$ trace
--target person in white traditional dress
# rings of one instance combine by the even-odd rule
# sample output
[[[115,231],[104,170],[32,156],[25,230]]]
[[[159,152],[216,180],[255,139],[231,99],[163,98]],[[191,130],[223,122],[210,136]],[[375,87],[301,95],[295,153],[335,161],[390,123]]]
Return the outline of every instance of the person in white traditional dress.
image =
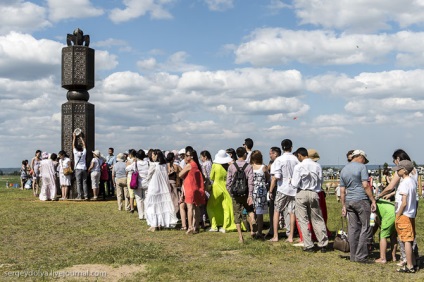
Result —
[[[150,163],[149,172],[147,177],[148,185],[148,192],[145,201],[145,213],[146,211],[147,224],[151,226],[148,230],[154,232],[160,227],[171,228],[176,227],[177,219],[174,209],[174,205],[170,194],[171,188],[168,176],[168,172],[165,158],[162,151],[158,149],[153,151],[152,158],[154,162]]]
[[[54,167],[53,162],[50,158],[49,160],[49,155],[47,152],[43,152],[42,155],[42,160],[40,163],[40,171],[42,183],[41,191],[39,197],[40,200],[44,201],[51,200],[55,200],[56,198],[56,183],[55,181],[56,175]]]
[[[64,169],[71,168],[72,168],[71,160],[68,156],[65,151],[61,150],[58,154],[59,158],[59,168],[58,166],[60,184],[62,193],[62,200],[66,200],[67,198],[68,192],[71,185],[71,180],[72,174],[65,175],[64,173]]]
[[[132,172],[138,171],[138,184],[137,189],[131,189],[130,187],[127,189],[131,190],[134,194],[137,205],[137,209],[138,215],[140,220],[146,220],[145,210],[145,206],[144,202],[146,198],[146,195],[148,187],[147,176],[149,169],[149,163],[146,159],[146,153],[141,149],[135,153],[135,157],[134,162],[130,165],[126,167],[126,170],[131,176]]]

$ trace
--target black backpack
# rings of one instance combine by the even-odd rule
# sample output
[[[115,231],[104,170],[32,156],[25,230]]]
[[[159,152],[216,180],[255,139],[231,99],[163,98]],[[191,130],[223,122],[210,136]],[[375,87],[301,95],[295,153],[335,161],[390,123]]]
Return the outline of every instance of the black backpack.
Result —
[[[232,181],[231,188],[231,194],[234,196],[238,196],[238,197],[247,195],[248,193],[248,181],[245,173],[245,169],[249,163],[245,163],[243,167],[241,168],[238,166],[236,162],[232,163],[234,164],[237,170],[234,176],[233,183]]]

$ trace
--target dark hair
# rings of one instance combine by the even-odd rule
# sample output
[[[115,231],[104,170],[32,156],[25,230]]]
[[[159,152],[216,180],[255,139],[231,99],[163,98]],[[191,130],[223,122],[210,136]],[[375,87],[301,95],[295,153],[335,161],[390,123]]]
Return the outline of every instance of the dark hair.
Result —
[[[352,153],[356,150],[349,150],[346,155],[348,163],[349,162],[351,162],[353,155],[352,157]]]
[[[26,165],[27,164],[26,160],[23,160],[22,163],[22,165]]]
[[[200,163],[198,158],[197,153],[193,148],[188,148],[188,151],[186,147],[186,155],[188,152],[192,156],[192,160],[195,162],[198,167],[198,168],[200,171],[201,172],[201,168]],[[203,180],[203,174],[204,173],[200,173],[202,177]]]
[[[253,148],[254,143],[252,139],[250,138],[246,138],[244,142],[244,146],[245,144],[246,146],[249,150]]]
[[[128,152],[129,155],[135,157],[136,157],[136,150],[134,149],[129,149]]]
[[[304,157],[308,157],[308,152],[306,148],[302,147],[301,147],[297,149],[296,152],[297,154],[302,156]]]
[[[57,154],[56,153],[52,153],[50,156],[50,159],[54,161],[58,160],[57,159]]]
[[[111,147],[108,149],[112,151],[112,154],[114,152],[114,148]]]
[[[206,150],[202,151],[200,153],[201,156],[206,157],[207,160],[212,160],[212,158],[210,152]]]
[[[149,149],[147,154],[150,161],[154,161],[152,159],[152,154],[154,151],[154,149]]]
[[[173,152],[169,152],[167,156],[166,157],[166,161],[168,164],[169,162],[172,167],[175,158],[175,154]]]
[[[277,153],[278,156],[282,155],[281,154],[281,149],[278,147],[271,147],[270,150]]]
[[[385,168],[382,173],[384,175],[385,175],[389,176],[390,174],[390,172],[388,168]]]
[[[401,149],[397,149],[393,154],[392,156],[394,160],[398,158],[399,158],[400,161],[404,160],[408,160],[411,161],[411,160],[409,156],[405,151]]]
[[[62,155],[66,157],[69,157],[65,151],[63,150],[62,150],[58,152],[58,155]]]
[[[287,151],[291,149],[293,146],[292,141],[289,139],[284,139],[283,141],[282,139],[281,146],[283,150],[283,151]]]
[[[237,159],[235,150],[232,148],[228,148],[226,151],[226,153],[230,155],[233,160],[236,161]]]
[[[146,156],[145,152],[143,152],[145,151],[141,149],[139,150],[138,150],[136,154],[135,153],[136,158],[140,160],[144,160]]]
[[[185,149],[186,153],[188,151],[192,151],[195,149],[191,146],[186,146]]]
[[[236,154],[238,158],[241,158],[247,154],[245,153],[247,153],[245,148],[243,147],[238,147],[236,151]]]
[[[157,157],[156,161],[160,163],[158,164],[166,164],[166,160],[163,153],[160,149],[156,149],[152,151],[154,152],[154,153]]]
[[[35,154],[39,153],[43,153],[42,152],[41,150],[36,150]]]
[[[252,153],[250,159],[251,157],[250,164],[263,164],[263,158],[262,153],[258,150],[254,150]]]

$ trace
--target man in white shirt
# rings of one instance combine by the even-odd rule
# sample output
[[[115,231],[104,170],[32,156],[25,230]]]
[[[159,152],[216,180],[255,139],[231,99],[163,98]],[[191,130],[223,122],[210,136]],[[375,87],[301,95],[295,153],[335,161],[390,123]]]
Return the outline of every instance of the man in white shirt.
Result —
[[[250,138],[246,138],[244,142],[243,147],[246,149],[247,153],[246,162],[249,163],[250,163],[251,153],[252,155],[252,150],[254,143],[252,139]]]
[[[82,146],[77,144],[77,137],[75,133],[73,133],[73,141],[72,143],[73,147],[74,161],[75,165],[74,168],[77,186],[77,196],[76,200],[82,200],[82,191],[84,194],[84,200],[88,200],[88,191],[87,178],[86,155],[86,146],[84,140],[80,134],[79,139],[81,142]]]
[[[288,139],[284,139],[281,143],[282,149],[284,153],[274,161],[273,168],[275,168],[274,173],[274,177],[277,181],[277,193],[274,200],[274,211],[273,224],[274,236],[269,240],[272,242],[278,242],[278,225],[280,212],[284,212],[285,223],[285,227],[288,234],[287,242],[293,242],[293,236],[295,224],[295,201],[296,189],[292,187],[290,180],[292,177],[294,166],[299,163],[298,159],[291,153],[292,149],[292,141]],[[269,193],[271,199],[273,196],[273,191],[274,187],[271,187]]]
[[[309,252],[314,252],[314,244],[311,238],[311,234],[308,228],[308,223],[311,222],[313,229],[318,240],[318,245],[324,254],[327,250],[328,240],[326,227],[319,204],[319,198],[318,194],[321,190],[322,180],[322,169],[320,165],[309,158],[307,149],[302,147],[297,150],[297,157],[300,162],[294,168],[293,175],[291,181],[291,185],[297,189],[297,193],[295,197],[295,213],[303,235],[304,251]]]

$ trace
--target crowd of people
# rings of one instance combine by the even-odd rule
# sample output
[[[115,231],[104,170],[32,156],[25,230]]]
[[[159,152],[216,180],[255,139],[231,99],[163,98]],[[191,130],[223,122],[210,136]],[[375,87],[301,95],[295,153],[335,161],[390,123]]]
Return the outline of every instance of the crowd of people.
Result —
[[[106,158],[97,150],[92,152],[93,157],[90,163],[86,163],[87,152],[83,137],[73,134],[73,160],[62,150],[56,155],[37,150],[31,162],[23,161],[21,172],[22,185],[31,180],[34,195],[41,200],[55,200],[59,192],[62,200],[67,200],[72,181],[76,182],[76,200],[93,200],[116,196],[119,211],[137,212],[139,220],[146,220],[150,233],[166,228],[178,228],[189,234],[196,234],[209,223],[209,232],[225,232],[237,231],[240,244],[244,242],[243,231],[248,231],[253,239],[277,242],[282,238],[277,230],[284,228],[287,242],[303,246],[304,252],[326,252],[331,234],[327,227],[327,212],[322,171],[317,150],[300,147],[293,153],[293,142],[288,139],[282,140],[281,147],[271,147],[269,152],[270,164],[264,164],[262,152],[253,149],[253,139],[245,138],[243,146],[236,149],[219,150],[213,157],[207,150],[198,153],[191,145],[180,150],[164,151],[159,149],[141,150],[132,149],[115,155],[113,148],[109,148]],[[395,166],[393,176],[385,173],[383,190],[376,196],[371,187],[366,166],[367,156],[363,150],[350,150],[347,154],[347,165],[341,170],[339,190],[342,216],[348,217],[348,238],[350,249],[350,261],[361,263],[387,263],[387,239],[391,240],[391,261],[396,261],[396,249],[400,246],[400,258],[398,272],[415,273],[418,263],[418,248],[416,242],[415,226],[418,204],[418,173],[404,150],[396,150],[392,156]],[[380,259],[370,259],[373,239],[378,225],[380,229]],[[264,233],[264,216],[268,211],[270,222],[268,233]],[[294,238],[296,229],[299,236],[298,242]],[[372,225],[375,215],[379,224]],[[91,182],[91,191],[87,186]]]

